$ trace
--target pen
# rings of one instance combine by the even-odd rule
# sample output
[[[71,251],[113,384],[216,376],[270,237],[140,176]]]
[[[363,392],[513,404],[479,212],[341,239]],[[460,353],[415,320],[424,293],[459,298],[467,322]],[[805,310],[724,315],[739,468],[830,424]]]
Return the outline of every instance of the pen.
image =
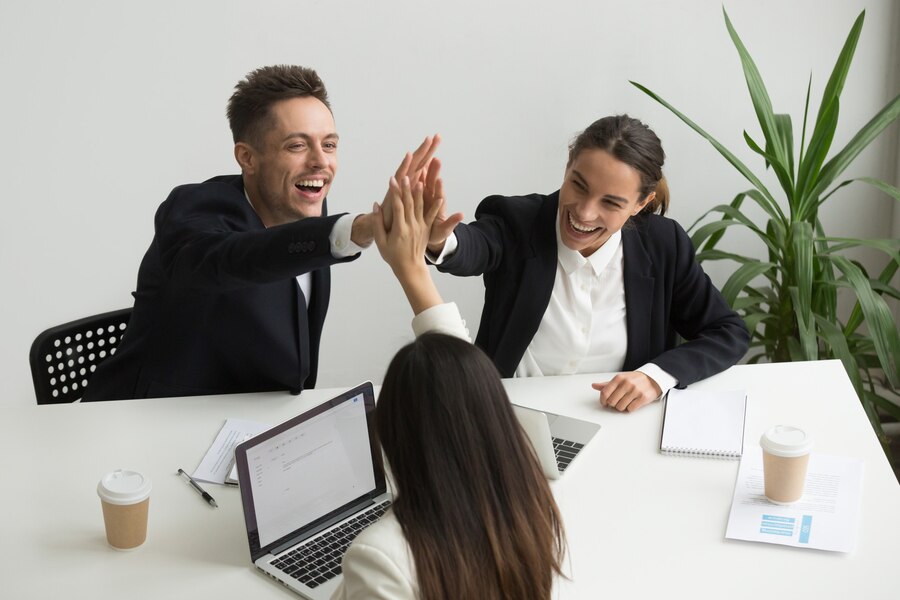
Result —
[[[183,475],[188,479],[192,487],[199,493],[200,493],[204,500],[214,507],[217,507],[217,504],[210,494],[200,487],[198,483],[188,474],[183,470],[179,468],[178,470],[178,474]]]

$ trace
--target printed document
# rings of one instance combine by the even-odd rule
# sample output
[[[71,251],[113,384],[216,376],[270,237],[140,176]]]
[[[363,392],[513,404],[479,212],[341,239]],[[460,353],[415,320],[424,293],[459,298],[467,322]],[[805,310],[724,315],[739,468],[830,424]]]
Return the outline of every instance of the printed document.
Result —
[[[794,504],[782,506],[771,502],[764,496],[762,450],[757,447],[746,451],[741,461],[725,538],[754,541],[833,551],[848,552],[853,549],[858,523],[863,467],[863,462],[859,459],[811,453],[803,496]]]
[[[224,484],[232,471],[234,464],[234,449],[236,445],[263,431],[267,430],[271,426],[250,421],[228,418],[204,457],[192,476],[196,480],[211,483]],[[229,483],[237,483],[236,479],[229,478]]]

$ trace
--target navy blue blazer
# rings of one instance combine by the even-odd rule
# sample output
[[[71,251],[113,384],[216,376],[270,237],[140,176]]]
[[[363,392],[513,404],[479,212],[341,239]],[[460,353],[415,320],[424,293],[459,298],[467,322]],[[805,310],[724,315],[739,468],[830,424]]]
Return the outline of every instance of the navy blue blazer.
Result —
[[[730,308],[695,259],[694,250],[689,237],[676,221],[656,215],[639,215],[631,218],[622,230],[627,347],[623,370],[631,371],[651,361],[676,378],[681,387],[710,376],[736,363],[747,351],[750,336],[741,318]],[[550,299],[557,268],[556,216],[559,198],[558,191],[550,195],[533,194],[521,197],[490,196],[479,204],[474,222],[455,227],[459,248],[437,268],[442,271],[461,276],[484,275],[485,300],[476,342],[493,360],[502,375],[511,378],[538,329]]]
[[[133,314],[117,353],[99,366],[85,391],[84,401],[283,390],[296,394],[315,385],[320,338],[330,296],[330,265],[356,258],[337,259],[332,256],[328,237],[339,215],[303,219],[267,230],[245,197],[241,175],[231,175],[175,188],[155,213],[155,235],[139,269]],[[310,271],[312,278],[312,296],[308,307],[295,277]]]

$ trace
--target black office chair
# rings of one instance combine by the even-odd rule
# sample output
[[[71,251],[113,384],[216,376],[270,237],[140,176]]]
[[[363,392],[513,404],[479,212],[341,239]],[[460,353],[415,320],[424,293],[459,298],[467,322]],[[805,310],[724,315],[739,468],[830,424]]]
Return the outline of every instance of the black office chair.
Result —
[[[81,398],[97,365],[113,354],[121,341],[133,310],[128,308],[91,316],[50,328],[38,335],[30,349],[30,362],[36,397],[38,405],[74,402]]]

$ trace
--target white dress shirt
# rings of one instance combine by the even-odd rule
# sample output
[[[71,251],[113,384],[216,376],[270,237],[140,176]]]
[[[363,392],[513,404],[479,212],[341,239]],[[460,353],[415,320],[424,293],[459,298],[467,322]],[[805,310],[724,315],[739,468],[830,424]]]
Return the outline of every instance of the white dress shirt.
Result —
[[[627,346],[626,309],[624,287],[624,258],[622,249],[621,230],[610,236],[609,240],[588,258],[562,244],[559,230],[559,217],[557,213],[556,231],[558,260],[556,276],[550,300],[539,327],[515,371],[517,377],[543,376],[603,372],[619,372],[623,369]],[[655,381],[664,394],[678,383],[676,379],[650,361],[637,369]],[[454,233],[450,235],[440,255],[428,259],[438,265],[458,248],[458,242]]]

